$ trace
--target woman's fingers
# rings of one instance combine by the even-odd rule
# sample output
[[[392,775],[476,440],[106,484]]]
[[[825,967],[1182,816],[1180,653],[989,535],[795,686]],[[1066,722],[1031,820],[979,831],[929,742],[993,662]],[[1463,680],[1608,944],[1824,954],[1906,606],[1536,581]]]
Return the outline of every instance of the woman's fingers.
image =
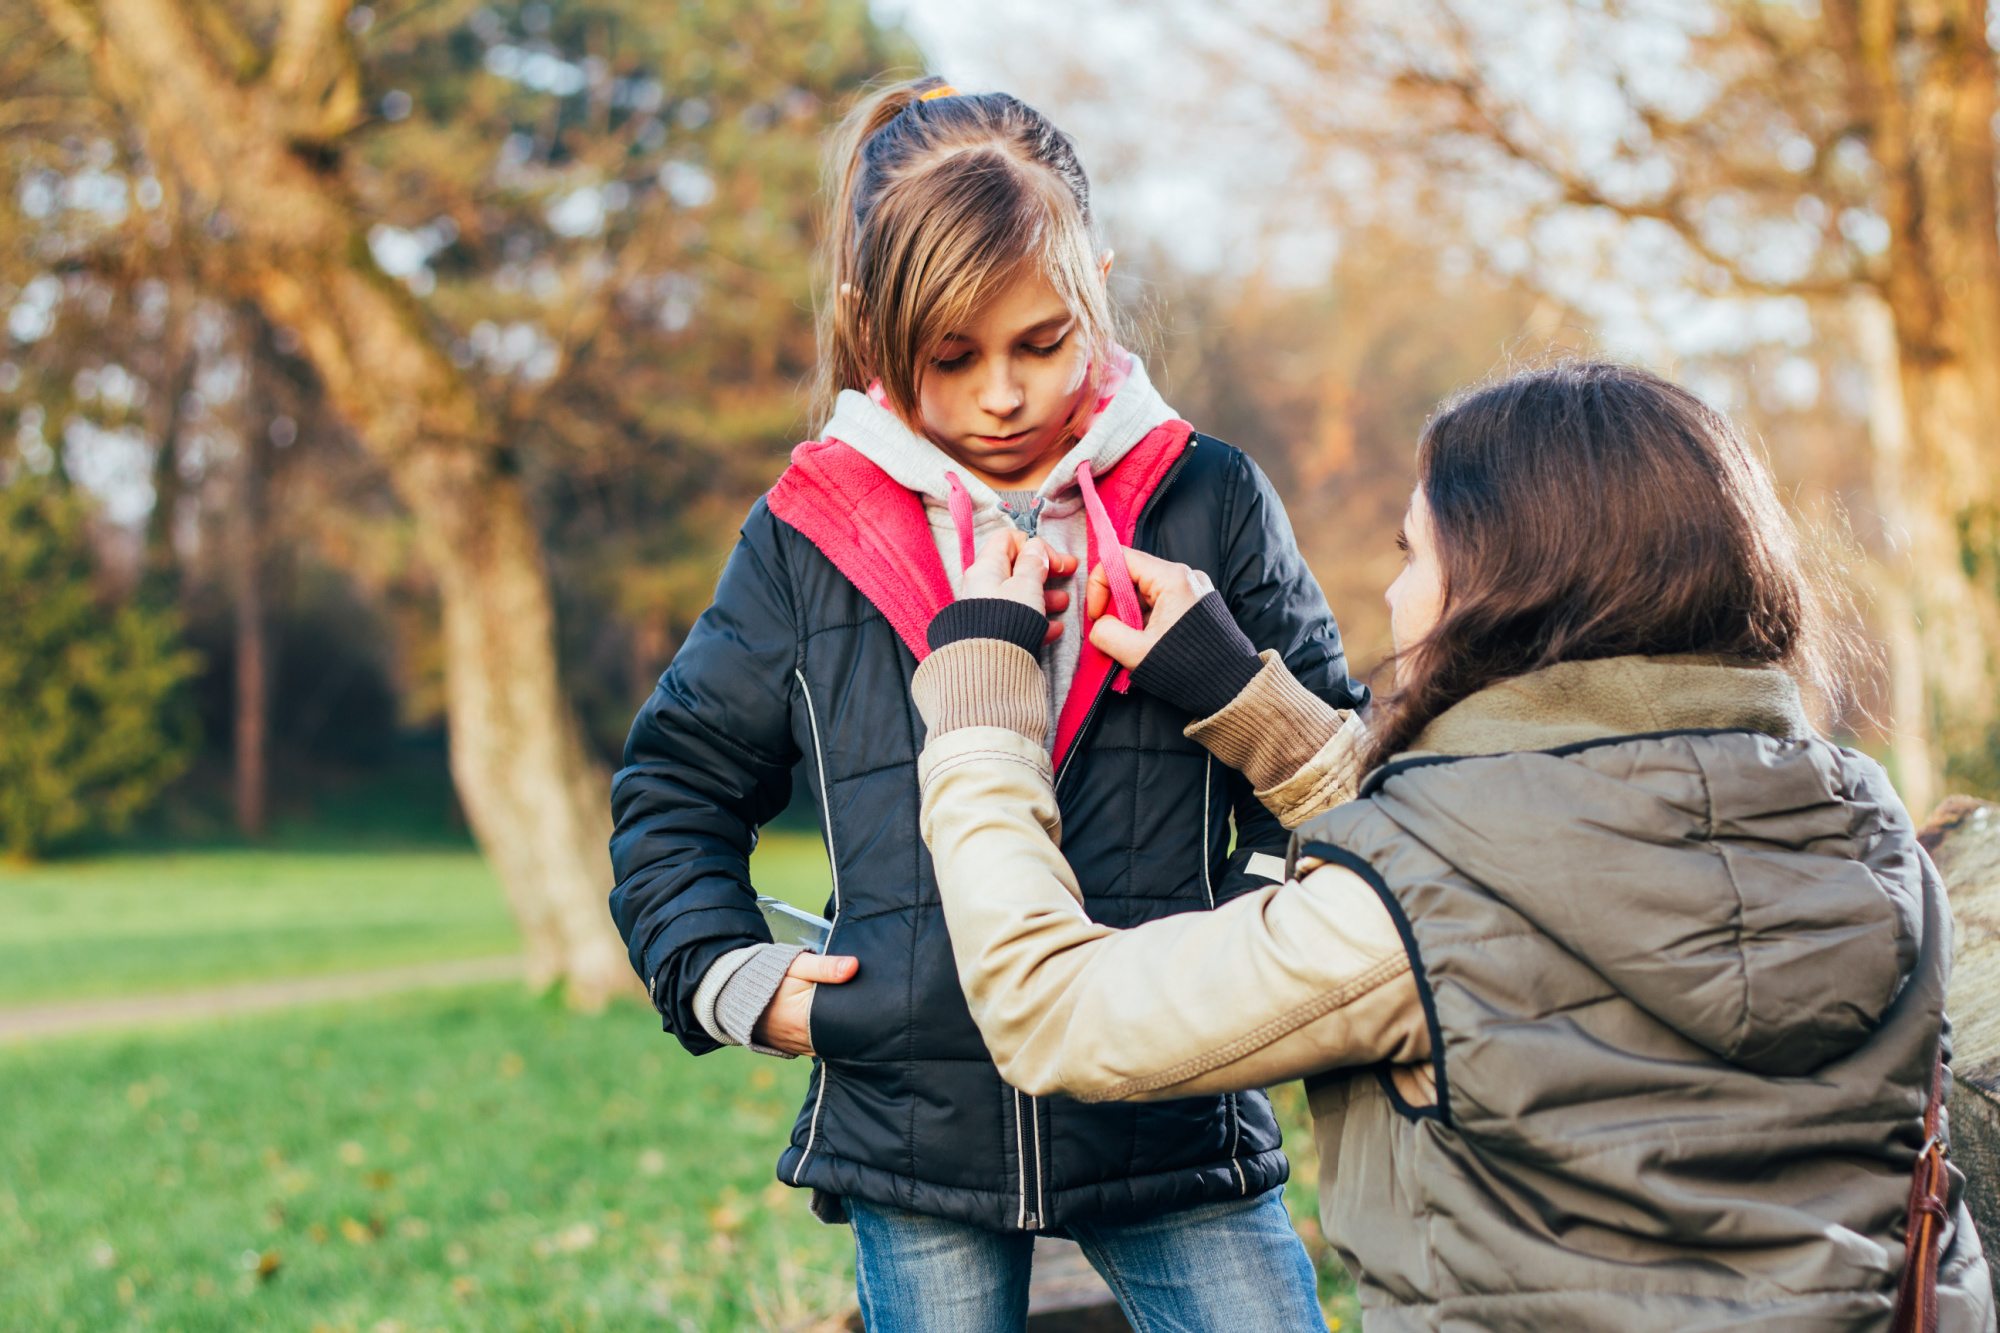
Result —
[[[1199,586],[1200,594],[1209,591],[1210,585],[1206,575],[1183,563],[1164,559],[1139,550],[1127,548],[1125,552],[1126,564],[1142,604],[1150,607],[1164,597]]]
[[[1106,616],[1093,621],[1088,635],[1091,642],[1123,667],[1135,668],[1142,662],[1156,637],[1143,630],[1130,627],[1113,617]]]
[[[1183,563],[1163,559],[1128,547],[1125,552],[1126,563],[1142,606],[1149,612],[1165,603],[1176,607],[1175,615],[1214,588],[1207,575]],[[1106,617],[1110,607],[1109,575],[1106,565],[1100,564],[1091,571],[1086,591],[1086,613],[1093,621]]]
[[[1018,533],[1010,531],[995,534],[981,545],[972,564],[967,566],[961,584],[960,596],[965,598],[1001,596],[1000,588],[1010,575],[1015,561],[1014,556],[1019,537]]]
[[[1015,557],[1015,573],[1021,572],[1023,560],[1036,561],[1044,572],[1044,580],[1058,580],[1073,574],[1077,567],[1076,557],[1057,550],[1038,537],[1028,539],[1021,544]]]

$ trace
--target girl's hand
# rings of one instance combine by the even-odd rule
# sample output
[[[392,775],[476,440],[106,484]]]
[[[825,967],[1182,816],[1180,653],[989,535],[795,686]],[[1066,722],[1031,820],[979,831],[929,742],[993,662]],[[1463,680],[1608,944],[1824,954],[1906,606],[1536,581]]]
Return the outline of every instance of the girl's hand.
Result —
[[[812,1056],[809,1015],[813,994],[819,984],[840,984],[851,980],[858,970],[858,959],[852,956],[827,956],[808,951],[800,954],[793,960],[765,1012],[753,1028],[753,1037],[759,1044],[796,1055]]]
[[[990,537],[981,548],[973,564],[967,567],[961,585],[960,598],[999,597],[1039,610],[1052,619],[1044,642],[1053,642],[1061,635],[1060,617],[1069,606],[1070,598],[1068,591],[1046,587],[1049,581],[1066,579],[1077,570],[1077,558],[1055,551],[1039,538],[1024,538],[1020,532],[1012,530]]]
[[[1122,666],[1136,669],[1153,647],[1182,616],[1214,588],[1207,574],[1186,565],[1127,548],[1124,555],[1141,603],[1148,608],[1143,629],[1133,629],[1107,613],[1110,600],[1108,576],[1102,564],[1092,571],[1087,592],[1086,613],[1092,620],[1089,636],[1091,642]]]

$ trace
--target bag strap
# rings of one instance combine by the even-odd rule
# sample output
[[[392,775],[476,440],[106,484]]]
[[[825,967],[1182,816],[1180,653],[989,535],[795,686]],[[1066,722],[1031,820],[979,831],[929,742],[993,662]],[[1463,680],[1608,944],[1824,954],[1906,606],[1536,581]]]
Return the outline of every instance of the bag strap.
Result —
[[[1925,1140],[1914,1167],[1908,1211],[1905,1259],[1891,1333],[1934,1333],[1938,1325],[1937,1286],[1941,1239],[1947,1215],[1948,1179],[1944,1161],[1945,1151],[1939,1130],[1944,1079],[1944,1065],[1941,1052],[1934,1065],[1931,1089],[1924,1116]]]

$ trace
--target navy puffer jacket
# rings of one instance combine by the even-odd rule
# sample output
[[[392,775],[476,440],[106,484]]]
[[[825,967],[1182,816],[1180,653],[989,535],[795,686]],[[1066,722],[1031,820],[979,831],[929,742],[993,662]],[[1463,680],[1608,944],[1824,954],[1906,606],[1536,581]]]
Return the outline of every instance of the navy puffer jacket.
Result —
[[[614,785],[613,914],[668,1030],[696,1055],[716,1048],[691,1011],[704,971],[727,951],[770,938],[754,903],[746,863],[760,826],[788,805],[795,770],[804,776],[820,816],[834,875],[832,952],[860,958],[854,981],[817,990],[811,1013],[815,1074],[777,1173],[788,1184],[1003,1230],[1046,1230],[1080,1218],[1136,1217],[1270,1189],[1289,1173],[1273,1114],[1261,1093],[1117,1106],[1028,1097],[1004,1085],[987,1055],[959,988],[930,858],[919,832],[916,765],[925,729],[909,698],[925,610],[885,567],[937,559],[919,507],[911,530],[894,486],[862,491],[816,466],[805,445],[779,488],[752,509],[714,597],[636,720]],[[1282,856],[1288,837],[1241,780],[1180,734],[1190,718],[1154,697],[1114,691],[1107,663],[1079,666],[1081,696],[1057,757],[1064,846],[1093,918],[1120,927],[1218,904],[1266,882],[1247,867],[1255,852]],[[1237,449],[1181,428],[1167,451],[1125,460],[1099,484],[1133,546],[1207,571],[1256,645],[1280,650],[1294,675],[1335,707],[1358,707],[1367,691],[1349,678],[1337,629],[1267,478]],[[772,502],[814,534],[780,518]]]

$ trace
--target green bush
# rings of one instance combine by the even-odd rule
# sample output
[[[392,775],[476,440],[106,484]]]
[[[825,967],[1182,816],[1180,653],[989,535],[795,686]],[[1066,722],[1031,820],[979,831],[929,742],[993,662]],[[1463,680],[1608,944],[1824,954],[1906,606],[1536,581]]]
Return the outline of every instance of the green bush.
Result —
[[[107,603],[95,586],[83,502],[43,479],[16,474],[0,491],[0,855],[24,860],[84,831],[118,832],[186,768],[195,740],[183,688],[199,663],[181,643],[177,616],[133,601]]]

